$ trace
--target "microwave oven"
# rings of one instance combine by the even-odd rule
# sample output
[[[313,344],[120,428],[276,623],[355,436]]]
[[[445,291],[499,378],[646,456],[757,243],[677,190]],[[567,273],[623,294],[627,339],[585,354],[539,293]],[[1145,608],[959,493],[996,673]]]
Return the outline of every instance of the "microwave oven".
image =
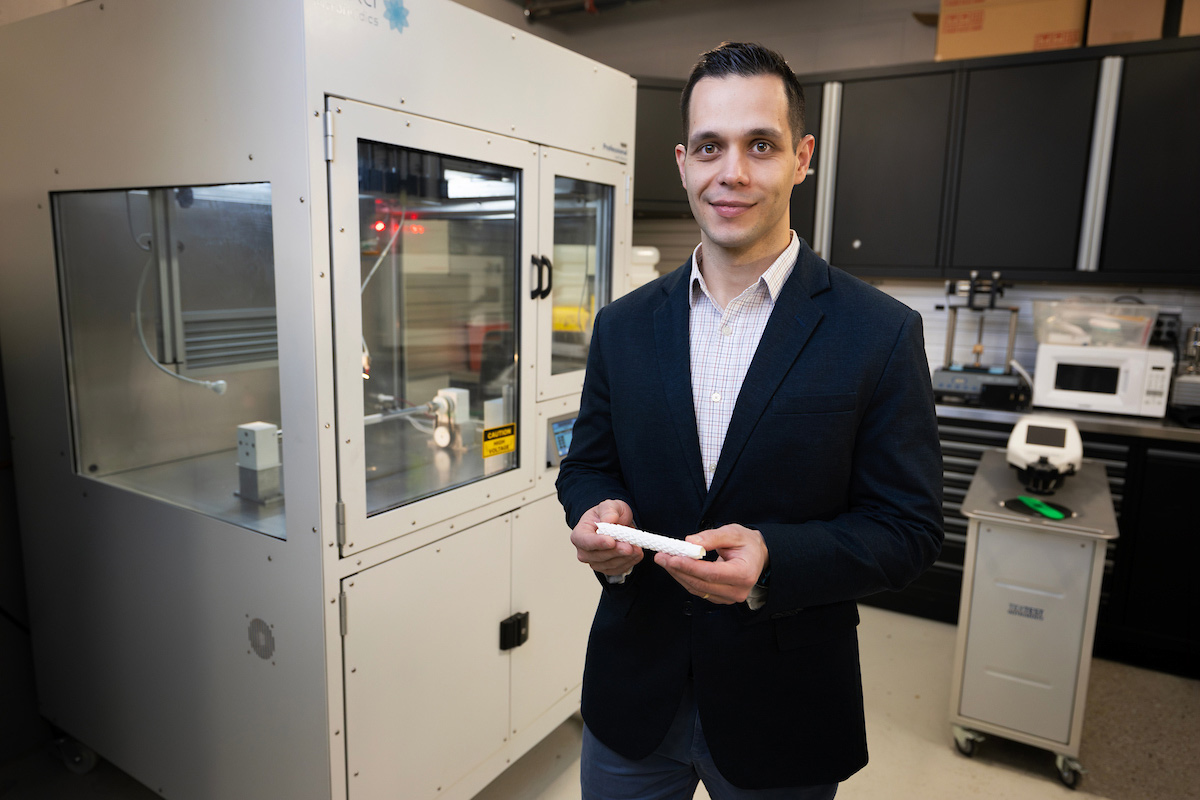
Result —
[[[1042,407],[1162,418],[1165,414],[1175,357],[1169,350],[1158,348],[1134,348],[1041,344],[1038,348],[1034,375],[1033,404]]]

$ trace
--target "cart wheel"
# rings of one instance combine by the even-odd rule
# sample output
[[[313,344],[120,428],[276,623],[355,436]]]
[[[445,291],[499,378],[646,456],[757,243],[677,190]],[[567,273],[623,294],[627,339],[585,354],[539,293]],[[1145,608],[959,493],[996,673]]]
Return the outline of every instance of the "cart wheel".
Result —
[[[75,774],[82,775],[89,773],[98,764],[98,756],[91,748],[69,737],[59,737],[54,742],[56,752],[68,770]]]
[[[1083,771],[1082,766],[1075,760],[1071,758],[1060,755],[1056,757],[1056,765],[1061,782],[1068,788],[1073,790],[1077,788]]]
[[[974,731],[969,730],[957,725],[952,725],[952,730],[954,738],[956,749],[965,756],[970,757],[974,755],[977,743],[981,742],[986,738]]]

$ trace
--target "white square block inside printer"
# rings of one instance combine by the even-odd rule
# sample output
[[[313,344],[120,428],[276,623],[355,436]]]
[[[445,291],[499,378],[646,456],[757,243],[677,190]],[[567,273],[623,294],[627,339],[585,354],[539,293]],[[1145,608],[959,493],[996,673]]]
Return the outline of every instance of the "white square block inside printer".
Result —
[[[280,466],[280,451],[278,441],[278,426],[264,422],[252,422],[238,426],[238,466],[257,471]]]

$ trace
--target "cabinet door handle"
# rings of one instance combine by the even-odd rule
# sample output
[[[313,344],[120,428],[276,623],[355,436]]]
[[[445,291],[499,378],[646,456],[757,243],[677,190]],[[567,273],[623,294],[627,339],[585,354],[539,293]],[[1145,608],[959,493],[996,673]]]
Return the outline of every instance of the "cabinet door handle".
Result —
[[[531,258],[531,262],[537,273],[537,285],[531,291],[531,299],[535,300],[545,296],[543,289],[542,263],[538,256],[534,255]]]
[[[553,266],[549,258],[544,255],[541,258],[541,264],[545,266],[547,271],[547,279],[545,287],[540,294],[540,298],[544,299],[550,295],[553,287]],[[541,274],[539,268],[539,287],[541,283],[540,275]]]

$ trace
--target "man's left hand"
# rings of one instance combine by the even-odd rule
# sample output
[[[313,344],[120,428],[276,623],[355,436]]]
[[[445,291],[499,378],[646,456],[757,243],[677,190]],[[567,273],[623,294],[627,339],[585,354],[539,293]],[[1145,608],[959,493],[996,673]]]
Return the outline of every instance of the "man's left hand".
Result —
[[[733,604],[745,601],[769,560],[768,550],[760,532],[737,524],[731,524],[687,536],[686,540],[718,553],[717,561],[705,561],[659,553],[654,556],[655,563],[663,567],[690,593],[714,603]]]

